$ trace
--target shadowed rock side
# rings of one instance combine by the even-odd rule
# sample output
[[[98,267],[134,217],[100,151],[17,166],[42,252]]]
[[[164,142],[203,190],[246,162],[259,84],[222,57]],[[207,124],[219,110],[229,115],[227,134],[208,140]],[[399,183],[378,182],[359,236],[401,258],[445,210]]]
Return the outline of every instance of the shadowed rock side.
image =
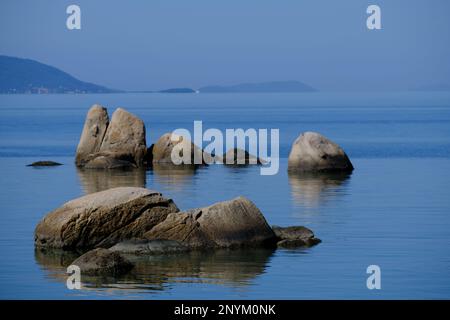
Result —
[[[248,165],[263,164],[263,161],[261,160],[257,157],[251,154],[247,151],[242,149],[236,148],[232,149],[231,149],[224,154],[222,156],[218,161],[226,165],[238,166],[241,165]]]
[[[143,236],[148,239],[166,239],[175,240],[189,247],[196,248],[255,246],[268,244],[274,240],[275,236],[259,209],[249,200],[243,197],[239,197],[229,201],[220,202],[208,207],[167,215],[166,220],[156,226]]]
[[[302,246],[312,246],[321,242],[321,240],[315,237],[313,232],[309,229],[305,227],[301,226],[295,226],[285,227],[273,226],[272,228],[278,240],[277,244],[279,247],[292,248]]]
[[[88,195],[68,202],[61,207],[48,214],[37,226],[35,230],[35,246],[69,249],[103,247],[109,247],[123,240],[133,238],[143,238],[144,234],[156,225],[166,219],[169,213],[178,211],[176,205],[169,199],[163,198],[160,193],[143,188],[121,187]]]
[[[353,166],[343,149],[335,143],[318,133],[312,132],[305,132],[297,138],[292,147],[288,160],[288,171],[293,172],[350,172],[353,170]]]
[[[172,254],[179,253],[184,253],[189,251],[189,248],[176,241],[163,239],[159,240],[135,239],[130,239],[119,243],[110,248],[111,251],[117,252],[125,254],[144,255]]]
[[[89,111],[87,116],[76,154],[76,166],[91,169],[137,167],[143,166],[147,150],[145,136],[145,125],[141,119],[121,108],[116,109],[112,116],[111,122],[109,124],[107,110],[99,105],[94,105]]]

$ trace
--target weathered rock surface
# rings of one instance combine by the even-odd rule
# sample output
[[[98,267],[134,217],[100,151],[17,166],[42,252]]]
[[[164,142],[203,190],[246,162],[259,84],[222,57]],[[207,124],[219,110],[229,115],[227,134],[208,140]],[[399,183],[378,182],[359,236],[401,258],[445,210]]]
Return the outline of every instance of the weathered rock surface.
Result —
[[[243,165],[260,164],[264,163],[259,158],[255,156],[250,154],[248,151],[237,148],[233,148],[235,149],[231,149],[222,156],[221,162],[227,165]]]
[[[278,240],[277,245],[280,247],[286,247],[311,246],[317,244],[321,242],[321,240],[315,237],[313,232],[309,229],[305,227],[301,226],[295,226],[285,227],[273,226],[272,228]]]
[[[172,240],[159,240],[137,239],[130,239],[119,243],[110,248],[108,250],[125,254],[146,255],[170,254],[175,253],[183,253],[189,251],[189,248],[176,241]]]
[[[76,158],[75,162],[77,166],[84,166],[86,162],[90,160],[93,154],[97,153],[99,150],[105,134],[109,123],[109,119],[107,109],[99,105],[95,104],[90,109],[87,114],[85,122],[79,143],[77,149],[76,154]]]
[[[143,166],[147,151],[145,133],[145,125],[141,119],[121,108],[116,109],[112,116],[111,122],[109,122],[107,110],[101,106],[95,105],[89,110],[80,141],[77,149],[76,160],[76,166],[95,169],[104,168],[113,169],[113,168],[136,167]]]
[[[208,207],[169,214],[165,220],[143,235],[148,239],[164,239],[175,240],[191,248],[232,247],[265,245],[275,240],[275,234],[267,223],[264,217],[257,207],[249,200],[243,197],[239,197],[229,201],[220,202]]]
[[[98,248],[87,252],[72,262],[71,264],[79,267],[82,275],[84,274],[89,275],[116,276],[124,274],[131,270],[133,267],[132,263],[117,252],[114,252],[107,249],[102,248]]]
[[[178,209],[172,200],[164,198],[160,193],[143,188],[125,187],[121,187],[90,194],[66,203],[61,207],[47,214],[37,226],[35,232],[35,244],[39,247],[48,247],[68,249],[82,248],[109,247],[123,240],[134,238],[143,238],[143,235],[156,225],[165,220],[169,213],[177,212]]]
[[[143,121],[134,115],[121,108],[115,110],[112,116],[111,122],[108,127],[101,145],[99,152],[108,154],[115,159],[127,160],[133,162],[137,167],[142,166],[147,149],[146,145],[145,128]]]
[[[153,157],[152,158],[153,163],[162,164],[167,164],[178,165],[182,164],[186,165],[203,164],[202,150],[187,139],[182,136],[175,135],[171,133],[166,133],[153,145],[152,152]],[[181,163],[173,163],[171,154],[175,146],[176,148],[174,152],[178,152],[180,159],[186,159],[186,161],[181,161]],[[194,163],[196,156],[200,163]],[[189,155],[183,154],[187,151]]]
[[[40,161],[34,162],[30,164],[26,165],[29,166],[33,166],[37,167],[46,166],[59,166],[63,164],[57,162],[45,160],[44,161]]]
[[[350,172],[353,170],[353,166],[343,149],[335,143],[318,133],[312,132],[305,132],[297,138],[292,147],[288,160],[288,170],[291,172]]]

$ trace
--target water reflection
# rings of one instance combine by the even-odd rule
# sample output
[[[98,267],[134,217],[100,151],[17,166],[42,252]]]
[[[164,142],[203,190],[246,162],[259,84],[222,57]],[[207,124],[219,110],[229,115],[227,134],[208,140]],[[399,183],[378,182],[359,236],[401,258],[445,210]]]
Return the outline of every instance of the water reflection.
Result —
[[[316,208],[330,200],[335,198],[344,193],[345,189],[351,175],[347,173],[289,173],[289,182],[291,189],[292,198],[295,204],[308,208]]]
[[[156,181],[161,184],[169,185],[173,188],[178,189],[183,189],[183,185],[190,184],[195,174],[198,169],[198,166],[190,165],[181,165],[159,164],[153,164],[152,170]]]
[[[83,189],[86,194],[97,192],[117,187],[146,187],[146,171],[144,168],[124,169],[116,169],[112,170],[102,169],[83,169],[77,168],[77,172]]]
[[[109,288],[135,290],[140,289],[161,291],[166,289],[171,283],[204,283],[238,287],[250,285],[253,279],[264,272],[274,251],[270,249],[256,249],[227,250],[220,250],[204,252],[198,251],[181,254],[150,256],[134,256],[126,255],[135,265],[134,269],[128,274],[119,278],[114,278],[87,276],[82,276],[83,287],[87,289],[92,288]],[[50,277],[56,280],[65,282],[67,278],[66,268],[79,254],[56,250],[48,250],[35,249],[35,258],[38,264],[47,271]]]

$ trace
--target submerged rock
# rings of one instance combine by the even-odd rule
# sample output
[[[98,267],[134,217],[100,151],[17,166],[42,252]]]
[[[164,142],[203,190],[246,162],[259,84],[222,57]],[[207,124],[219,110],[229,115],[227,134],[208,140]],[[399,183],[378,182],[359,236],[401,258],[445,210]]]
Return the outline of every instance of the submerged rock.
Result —
[[[82,275],[84,274],[89,275],[114,276],[118,276],[126,273],[133,268],[133,264],[117,252],[114,252],[107,249],[101,248],[97,248],[86,253],[82,255],[73,261],[70,265],[75,265],[79,267]]]
[[[102,168],[108,169],[130,167],[139,167],[143,166],[147,151],[145,135],[145,126],[142,120],[125,110],[121,108],[116,109],[112,116],[111,123],[109,120],[106,108],[102,107],[98,105],[94,105],[89,111],[87,116],[76,154],[76,164],[78,167],[93,168],[97,169]]]
[[[183,253],[189,251],[189,248],[183,245],[177,241],[160,239],[156,240],[140,239],[130,239],[119,243],[108,249],[115,252],[127,254],[144,255],[155,255],[162,254]]]
[[[166,239],[175,240],[191,248],[212,248],[266,245],[275,240],[275,234],[267,223],[264,217],[257,207],[249,200],[243,197],[239,197],[232,200],[217,203],[208,207],[169,214],[165,220],[143,235],[148,239]]]
[[[315,237],[313,232],[309,229],[305,227],[301,226],[295,226],[285,227],[273,226],[272,228],[277,238],[277,245],[280,247],[284,247],[291,248],[289,247],[308,246],[312,246],[321,242],[321,240]]]
[[[34,162],[30,164],[26,165],[29,166],[33,166],[37,167],[44,166],[59,166],[63,164],[56,162],[52,161],[48,161],[46,160],[44,161],[40,161]]]
[[[288,170],[291,172],[350,172],[353,170],[353,166],[343,149],[335,143],[318,133],[312,132],[305,132],[297,138],[292,147],[288,160]]]
[[[47,214],[35,229],[35,246],[69,249],[82,248],[109,247],[123,240],[134,238],[143,238],[143,235],[159,223],[165,220],[168,214],[179,210],[172,200],[164,198],[160,193],[143,188],[121,187],[90,194],[66,203],[61,207]]]

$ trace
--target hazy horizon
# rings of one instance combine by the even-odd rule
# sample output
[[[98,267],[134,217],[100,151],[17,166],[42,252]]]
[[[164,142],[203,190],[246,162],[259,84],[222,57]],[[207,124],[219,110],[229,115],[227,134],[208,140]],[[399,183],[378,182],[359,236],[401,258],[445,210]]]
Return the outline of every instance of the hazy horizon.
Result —
[[[431,3],[423,0],[373,1],[358,0],[338,1],[325,0],[311,1],[232,0],[220,2],[201,0],[189,2],[179,0],[124,3],[117,1],[42,1],[6,0],[1,3],[0,35],[1,39],[0,54],[35,60],[58,68],[81,80],[121,90],[158,90],[177,87],[199,88],[205,86],[292,80],[300,81],[322,91],[392,91],[450,85],[450,21],[447,17],[450,7],[448,1],[436,0]],[[369,4],[378,4],[382,11],[382,30],[369,31],[366,27],[366,9]],[[82,30],[67,30],[66,25],[66,7],[74,3],[81,7]]]

